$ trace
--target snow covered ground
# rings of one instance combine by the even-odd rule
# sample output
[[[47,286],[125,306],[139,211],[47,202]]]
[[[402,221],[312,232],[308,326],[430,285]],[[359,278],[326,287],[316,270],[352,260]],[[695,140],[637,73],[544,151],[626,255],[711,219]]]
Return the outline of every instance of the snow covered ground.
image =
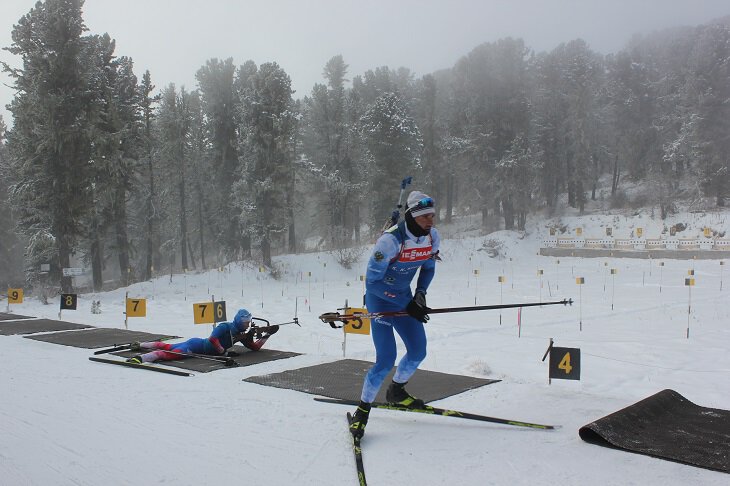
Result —
[[[576,305],[523,309],[520,338],[515,310],[499,311],[435,315],[427,325],[430,353],[421,368],[442,372],[499,379],[504,381],[441,400],[434,405],[506,418],[563,425],[558,431],[545,431],[377,410],[372,414],[363,443],[365,467],[370,484],[560,485],[727,485],[729,475],[584,443],[578,436],[578,428],[668,387],[701,406],[730,409],[730,269],[716,261],[649,260],[549,258],[536,255],[546,225],[533,226],[525,237],[510,231],[458,239],[445,227],[442,259],[428,296],[430,307],[463,306],[574,298]],[[129,319],[129,329],[189,336],[207,336],[210,325],[193,325],[192,303],[225,299],[229,317],[241,306],[273,322],[291,321],[296,307],[303,327],[285,326],[266,347],[304,353],[294,358],[184,378],[89,362],[90,351],[11,336],[0,336],[0,485],[199,485],[203,484],[330,485],[357,484],[344,413],[349,408],[315,402],[308,394],[242,382],[244,378],[342,359],[343,334],[316,319],[320,313],[361,301],[365,253],[354,270],[343,270],[329,253],[277,257],[283,278],[276,281],[253,265],[232,265],[222,271],[162,277],[108,293],[80,295],[78,311],[64,311],[63,319],[103,327],[124,328],[123,295],[148,298],[146,318]],[[548,385],[547,362],[540,361],[552,337],[557,345],[582,349],[581,381],[555,380]],[[585,236],[600,236],[610,222],[617,237],[640,225],[651,229],[652,219],[564,218],[563,223],[583,226]],[[372,345],[368,336],[348,335],[347,358],[374,360]],[[57,319],[58,305],[43,305],[31,297],[10,312]],[[479,250],[487,239],[503,241],[503,256],[494,259]],[[695,269],[696,286],[692,288],[692,311],[688,318],[689,289],[683,283],[689,269]],[[92,300],[101,300],[101,314],[90,314]],[[728,225],[715,214],[714,227]],[[574,281],[577,276],[586,278],[581,290]],[[507,277],[501,288],[497,276]]]

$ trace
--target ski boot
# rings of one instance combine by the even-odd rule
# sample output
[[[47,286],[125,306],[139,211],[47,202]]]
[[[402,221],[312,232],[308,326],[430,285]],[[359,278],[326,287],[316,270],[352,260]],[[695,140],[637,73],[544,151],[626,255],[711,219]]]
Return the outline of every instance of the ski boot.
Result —
[[[126,362],[136,364],[142,364],[144,363],[141,355],[137,355],[127,359]]]
[[[350,431],[355,439],[361,439],[364,434],[366,424],[368,420],[371,407],[372,404],[361,401],[352,417],[350,425]]]
[[[389,404],[412,409],[423,409],[425,405],[423,400],[412,396],[404,388],[407,383],[399,383],[392,381],[386,392],[386,400]]]

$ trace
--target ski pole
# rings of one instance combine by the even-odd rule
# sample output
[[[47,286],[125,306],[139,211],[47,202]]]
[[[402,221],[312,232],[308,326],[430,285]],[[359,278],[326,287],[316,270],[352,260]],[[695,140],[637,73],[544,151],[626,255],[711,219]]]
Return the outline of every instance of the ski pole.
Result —
[[[232,366],[238,364],[232,358],[228,357],[218,357],[209,355],[205,355],[196,353],[188,353],[170,350],[157,349],[159,350],[149,350],[152,351],[161,351],[165,353],[168,353],[185,357],[190,357],[213,361],[224,364],[227,366]]]
[[[96,351],[92,354],[96,355],[109,353],[118,351],[127,350],[130,348],[131,344],[126,344],[122,345],[115,345],[112,347],[99,350]]]
[[[564,299],[560,301],[529,303],[507,304],[477,306],[461,307],[438,308],[432,309],[427,307],[427,314],[432,314],[489,310],[550,305],[572,305],[572,299]],[[336,312],[330,313],[325,313],[319,316],[322,321],[329,324],[334,327],[334,322],[339,321],[346,322],[352,320],[360,320],[364,318],[370,319],[384,317],[396,317],[409,315],[404,309],[403,311],[396,311],[363,313],[341,314]]]
[[[129,349],[132,343],[127,343],[125,344],[114,344],[113,347],[106,348],[96,351],[92,354],[96,355],[110,353]],[[164,341],[172,339],[176,339],[176,336],[169,336],[158,339],[160,341]]]

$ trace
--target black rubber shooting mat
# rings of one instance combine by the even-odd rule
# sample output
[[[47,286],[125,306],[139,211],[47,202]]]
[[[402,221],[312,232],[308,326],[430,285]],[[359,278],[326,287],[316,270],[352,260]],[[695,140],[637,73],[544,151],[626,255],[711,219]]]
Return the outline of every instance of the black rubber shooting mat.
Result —
[[[29,319],[32,317],[28,316],[20,315],[5,313],[0,313],[0,321],[10,320],[25,319]]]
[[[171,336],[160,334],[153,334],[144,332],[110,328],[93,328],[81,331],[47,334],[32,336],[24,336],[27,338],[57,344],[88,349],[110,347],[120,344],[125,344],[136,341],[150,341],[165,338],[169,338]],[[0,322],[0,326],[4,325]]]
[[[43,319],[27,319],[16,321],[0,321],[0,335],[8,335],[29,334],[43,332],[67,331],[71,330],[92,328],[93,326],[78,324],[55,320]]]
[[[580,428],[579,434],[582,439],[590,443],[619,449],[704,468],[730,473],[730,411],[703,407],[694,404],[675,391],[667,389]]]
[[[241,354],[232,358],[239,366],[247,366],[291,357],[300,355],[298,353],[289,352],[270,349],[262,349],[258,351],[252,351],[242,346],[234,345],[233,350]],[[164,365],[204,373],[232,367],[215,361],[207,359],[192,357],[187,357],[178,360],[162,361],[155,362],[156,365]],[[147,350],[140,351],[130,351],[116,352],[112,354],[124,357],[129,357],[147,352]],[[145,339],[145,341],[150,341],[150,339]]]
[[[281,388],[291,389],[307,393],[341,399],[359,400],[363,383],[364,376],[373,364],[367,361],[347,359],[273,374],[250,377],[243,381]],[[488,379],[441,373],[419,369],[409,381],[407,389],[412,395],[420,398],[427,402],[438,400],[479,387],[500,381]],[[393,367],[375,401],[385,401],[385,391],[395,371]]]

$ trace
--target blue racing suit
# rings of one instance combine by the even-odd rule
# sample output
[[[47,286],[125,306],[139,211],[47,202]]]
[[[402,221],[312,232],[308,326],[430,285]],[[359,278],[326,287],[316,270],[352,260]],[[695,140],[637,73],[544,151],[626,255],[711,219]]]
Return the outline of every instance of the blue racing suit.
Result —
[[[368,312],[403,311],[413,296],[411,289],[411,282],[418,271],[416,290],[425,294],[435,273],[435,256],[439,250],[440,238],[436,228],[431,228],[429,236],[415,237],[407,228],[405,221],[389,229],[378,239],[368,262],[366,277],[366,289],[365,302]],[[406,353],[400,361],[393,379],[399,383],[407,382],[425,358],[427,342],[423,323],[410,316],[401,317],[384,317],[373,319],[371,323],[371,332],[376,351],[376,361],[365,377],[361,396],[361,400],[368,403],[373,402],[384,380],[394,365],[397,355],[394,329],[406,345]]]

